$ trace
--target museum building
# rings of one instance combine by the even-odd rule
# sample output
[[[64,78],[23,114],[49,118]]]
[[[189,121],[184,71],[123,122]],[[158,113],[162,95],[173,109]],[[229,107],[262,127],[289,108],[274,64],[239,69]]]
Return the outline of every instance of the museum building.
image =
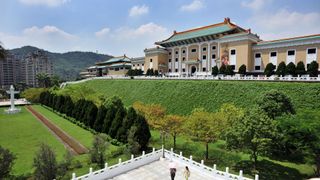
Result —
[[[292,62],[296,64],[301,60],[307,66],[313,61],[320,63],[320,57],[318,50],[320,47],[320,34],[268,41],[264,41],[256,34],[252,33],[250,29],[245,29],[231,22],[229,18],[225,18],[223,22],[211,25],[179,32],[174,31],[170,37],[162,41],[156,42],[157,47],[144,50],[145,54],[143,70],[150,69],[158,70],[161,74],[176,75],[210,75],[212,67],[216,66],[220,67],[222,64],[231,66],[236,73],[241,65],[246,65],[248,72],[255,73],[262,73],[267,64],[271,63],[277,66],[282,61],[288,64]]]

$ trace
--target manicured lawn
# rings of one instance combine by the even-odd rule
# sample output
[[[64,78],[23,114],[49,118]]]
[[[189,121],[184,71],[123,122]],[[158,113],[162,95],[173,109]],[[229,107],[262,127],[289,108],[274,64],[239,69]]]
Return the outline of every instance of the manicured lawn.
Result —
[[[126,106],[131,106],[134,102],[139,101],[146,103],[158,103],[166,107],[169,113],[178,114],[188,114],[196,107],[202,107],[210,111],[217,111],[223,103],[233,103],[238,106],[245,108],[250,108],[258,97],[266,92],[273,89],[283,92],[291,98],[295,107],[301,109],[320,109],[320,87],[319,83],[305,83],[277,82],[221,81],[182,80],[92,80],[79,84],[69,85],[65,88],[57,91],[57,93],[68,94],[75,99],[83,98],[83,97],[97,101],[103,96],[109,98],[113,96],[119,96],[123,101]]]
[[[3,147],[8,149],[16,155],[16,159],[13,168],[13,175],[20,175],[30,173],[33,171],[32,165],[35,154],[38,150],[40,144],[45,143],[51,146],[54,150],[57,156],[58,160],[61,160],[66,151],[62,143],[54,136],[49,131],[49,130],[36,119],[22,106],[22,112],[18,114],[9,115],[4,113],[4,108],[0,108],[0,145]]]
[[[80,143],[88,148],[90,148],[92,143],[93,138],[93,134],[91,132],[80,127],[67,120],[53,112],[39,105],[33,105],[33,108],[39,112],[47,118],[53,123],[59,127],[68,134],[80,142]]]

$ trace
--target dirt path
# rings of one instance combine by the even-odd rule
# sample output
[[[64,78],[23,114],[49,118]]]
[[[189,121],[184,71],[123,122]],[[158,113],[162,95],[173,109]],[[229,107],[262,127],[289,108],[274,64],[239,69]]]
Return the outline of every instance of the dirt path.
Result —
[[[54,124],[40,113],[38,112],[30,106],[26,106],[27,110],[40,121],[48,128],[50,129],[53,134],[57,136],[58,139],[62,141],[71,152],[78,155],[79,154],[83,154],[88,152],[88,149],[73,138],[57,126]]]

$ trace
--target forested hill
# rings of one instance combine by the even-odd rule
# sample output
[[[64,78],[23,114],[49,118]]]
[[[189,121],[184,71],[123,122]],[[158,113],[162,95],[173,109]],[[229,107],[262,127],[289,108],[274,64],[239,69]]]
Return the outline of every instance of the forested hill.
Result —
[[[72,80],[76,79],[79,75],[79,72],[86,68],[87,67],[95,64],[95,62],[110,59],[112,56],[109,55],[99,54],[91,52],[81,52],[79,51],[63,53],[54,53],[35,47],[29,46],[25,46],[20,48],[10,50],[10,52],[14,54],[22,57],[31,52],[33,52],[37,50],[41,50],[45,51],[49,58],[53,63],[54,69],[54,73],[59,76],[63,79],[68,80]]]

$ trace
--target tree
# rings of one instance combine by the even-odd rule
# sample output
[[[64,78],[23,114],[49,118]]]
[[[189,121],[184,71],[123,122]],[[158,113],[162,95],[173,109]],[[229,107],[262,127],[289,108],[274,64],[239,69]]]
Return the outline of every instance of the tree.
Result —
[[[238,73],[242,75],[246,75],[246,66],[247,65],[243,64],[239,67]]]
[[[308,74],[312,77],[317,77],[318,75],[319,64],[315,61],[312,61],[308,67],[307,70]]]
[[[49,146],[45,144],[41,144],[40,147],[40,148],[35,157],[34,160],[33,167],[34,165],[35,170],[34,174],[36,179],[55,179],[57,174],[57,170],[58,168],[55,154],[53,150]]]
[[[59,86],[59,85],[61,81],[59,76],[55,75],[51,77],[50,78],[50,87],[55,86]]]
[[[154,69],[152,67],[150,70],[150,74],[148,75],[153,76],[154,76]]]
[[[295,111],[292,103],[290,98],[288,96],[281,92],[276,90],[272,90],[268,92],[267,92],[260,97],[257,101],[258,105],[270,118],[275,119],[275,117],[280,116],[284,114],[295,114]]]
[[[14,161],[16,158],[9,150],[4,148],[0,146],[0,179],[4,179],[9,177],[11,172]]]
[[[264,71],[264,75],[266,75],[268,77],[272,76],[273,74],[274,76],[275,71],[274,73],[276,66],[271,63],[268,63],[266,66],[265,70]]]
[[[136,126],[132,126],[129,130],[127,140],[128,144],[127,145],[130,152],[131,153],[135,155],[138,155],[140,152],[141,147],[139,143],[138,142],[136,134],[137,134],[137,130],[138,130]]]
[[[152,128],[156,128],[157,124],[158,123],[164,118],[166,113],[166,109],[162,106],[159,104],[144,104],[140,102],[135,102],[133,105],[133,107],[138,113],[143,115],[146,119],[148,123]]]
[[[109,132],[110,137],[115,138],[116,138],[116,136],[120,127],[121,127],[125,116],[126,116],[126,109],[123,107],[119,107],[116,112],[115,117],[112,122],[110,127]]]
[[[234,72],[231,66],[229,65],[226,66],[225,74],[228,75],[234,75]]]
[[[98,109],[97,115],[96,119],[94,123],[93,129],[98,132],[102,132],[102,130],[104,122],[105,116],[106,118],[107,108],[103,105],[101,105]]]
[[[238,121],[242,118],[244,117],[244,110],[241,108],[236,107],[234,104],[230,103],[226,103],[221,106],[219,111],[223,117],[224,118],[225,118],[227,125],[231,128],[234,123]]]
[[[166,116],[165,116],[164,120],[166,124],[165,127],[167,127],[170,134],[172,135],[173,139],[173,147],[175,150],[176,146],[176,139],[177,135],[178,135],[183,132],[183,124],[185,119],[184,118],[184,117],[177,115],[168,115]]]
[[[134,136],[136,140],[139,144],[140,146],[140,150],[147,150],[147,146],[151,137],[151,135],[150,131],[149,126],[146,120],[143,115],[138,114],[133,126],[134,126],[138,129],[137,130]]]
[[[63,108],[64,110],[64,112],[66,115],[71,117],[72,115],[72,111],[75,107],[74,108],[74,104],[70,96],[68,95],[66,95],[65,98],[65,103]]]
[[[219,72],[219,74],[225,74],[226,69],[226,65],[222,64],[220,67]]]
[[[220,113],[210,113],[206,111],[202,108],[197,108],[192,111],[192,113],[188,118],[186,125],[185,130],[189,135],[191,135],[192,139],[200,141],[205,143],[206,151],[205,155],[205,159],[209,159],[209,143],[211,143],[217,141],[220,136],[225,128],[226,122]]]
[[[213,66],[215,67],[212,67],[212,74],[213,76],[217,76],[219,74],[219,70],[217,66]]]
[[[117,133],[116,139],[117,139],[121,142],[127,142],[128,136],[128,131],[134,123],[137,117],[136,111],[131,107],[128,110],[128,112],[124,120],[123,121],[122,125],[119,129]]]
[[[154,76],[159,76],[159,71],[157,70],[154,71]]]
[[[94,122],[95,124],[98,109],[96,105],[91,101],[87,101],[87,104],[85,114],[85,119],[86,125],[90,127],[91,128],[93,128]]]
[[[91,163],[97,163],[100,168],[103,168],[106,160],[105,153],[105,152],[108,147],[107,136],[103,134],[97,134],[99,135],[95,135],[93,140],[92,147],[89,152],[90,154],[90,159]]]
[[[299,61],[297,64],[296,70],[296,74],[301,76],[302,75],[306,74],[305,66],[303,62],[304,61]]]
[[[286,66],[285,62],[282,61],[278,66],[276,71],[276,75],[281,76],[285,76],[286,72]]]
[[[1,44],[1,41],[0,44],[0,59],[4,59],[7,55],[7,52]]]
[[[296,67],[294,63],[292,62],[290,62],[286,67],[286,74],[294,76],[296,75]]]
[[[36,79],[37,77],[39,87],[47,88],[50,87],[51,82],[50,79],[49,75],[45,73],[39,73],[36,75]]]
[[[251,158],[253,161],[254,168],[256,171],[256,167],[259,155],[266,155],[270,151],[270,147],[272,140],[276,133],[276,129],[277,129],[275,121],[268,117],[260,108],[254,107],[247,111],[244,117],[240,121],[236,121],[232,126],[226,133],[226,137],[227,147],[231,149],[243,150],[249,153]]]

